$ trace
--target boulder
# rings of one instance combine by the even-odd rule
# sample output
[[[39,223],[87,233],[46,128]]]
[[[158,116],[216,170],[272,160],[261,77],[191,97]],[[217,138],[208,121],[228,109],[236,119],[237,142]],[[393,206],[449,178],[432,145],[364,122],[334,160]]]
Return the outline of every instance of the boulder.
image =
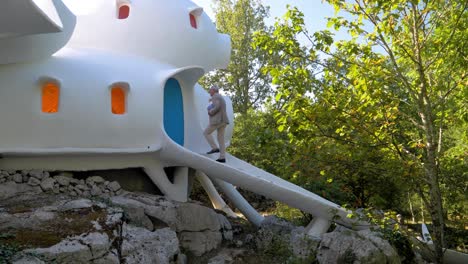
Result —
[[[159,229],[153,232],[143,228],[135,227],[128,225],[124,225],[122,234],[123,242],[122,241],[121,255],[126,264],[154,263],[163,264],[168,264],[177,257],[176,256],[179,252],[179,242],[175,232],[168,228]]]
[[[382,263],[401,263],[400,259],[397,253],[388,242],[379,237],[378,234],[369,230],[358,231],[354,231],[347,229],[340,229],[340,230],[324,234],[317,252],[317,259],[319,263],[373,263],[377,264]]]
[[[179,233],[179,238],[181,246],[185,249],[191,252],[196,256],[200,256],[216,248],[221,244],[222,240],[222,234],[218,231],[207,231],[203,232],[183,232]]]
[[[17,183],[22,183],[23,181],[23,176],[20,174],[15,174],[12,176],[12,180],[16,182]]]
[[[110,182],[108,186],[107,184],[107,188],[112,191],[115,192],[116,192],[121,189],[121,188],[120,184],[116,181],[112,181],[114,182]]]
[[[29,185],[23,184],[18,184],[14,182],[5,182],[7,183],[0,184],[0,199],[4,200],[21,194],[28,193],[28,192],[35,193],[37,189],[35,189]]]
[[[219,232],[221,229],[221,225],[219,220],[218,215],[215,211],[211,209],[197,204],[189,203],[180,203],[177,208],[177,218],[175,223],[177,231],[193,231],[193,232],[209,230]],[[196,221],[193,220],[196,219]]]
[[[71,178],[66,176],[60,175],[54,177],[60,186],[69,186],[71,181]]]
[[[91,200],[87,199],[76,199],[78,200],[74,200],[66,202],[66,203],[59,207],[59,210],[62,211],[76,210],[79,209],[89,208],[93,206],[93,202]]]
[[[86,183],[89,184],[100,184],[105,182],[105,179],[100,176],[91,176],[86,179]]]
[[[25,256],[19,255],[12,262],[12,264],[45,264],[45,262],[34,256],[28,255],[23,255]]]
[[[297,227],[287,221],[274,216],[269,216],[265,218],[255,236],[255,244],[258,249],[262,251],[269,252],[272,250],[272,245],[278,249],[284,250],[283,254],[292,256],[299,259],[311,259],[315,254],[320,240],[316,238],[309,236],[303,227]]]
[[[54,189],[55,179],[51,178],[46,178],[42,180],[40,184],[41,189],[45,192],[52,191]]]

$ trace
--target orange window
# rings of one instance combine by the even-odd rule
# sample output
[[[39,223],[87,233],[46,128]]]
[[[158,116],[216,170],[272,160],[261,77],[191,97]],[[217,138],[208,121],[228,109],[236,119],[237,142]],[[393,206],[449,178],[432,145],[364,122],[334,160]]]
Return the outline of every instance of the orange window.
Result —
[[[42,112],[45,113],[57,113],[59,105],[60,89],[58,84],[51,82],[49,82],[42,85]]]
[[[191,14],[190,15],[190,23],[193,28],[197,29],[197,21],[195,15]]]
[[[126,110],[126,93],[124,89],[120,87],[113,87],[111,90],[111,109],[113,114],[118,114],[120,115],[125,114]]]

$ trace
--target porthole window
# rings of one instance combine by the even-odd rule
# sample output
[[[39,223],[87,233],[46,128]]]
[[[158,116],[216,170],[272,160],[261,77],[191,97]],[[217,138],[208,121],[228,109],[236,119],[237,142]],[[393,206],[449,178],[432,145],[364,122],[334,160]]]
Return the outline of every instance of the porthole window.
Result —
[[[203,8],[199,7],[197,7],[189,9],[189,19],[191,27],[195,29],[198,29],[199,27],[198,22],[199,24],[199,18],[203,12]]]
[[[130,13],[130,4],[127,2],[118,1],[117,4],[117,15],[118,19],[126,19],[129,17]]]
[[[49,81],[43,83],[41,89],[41,109],[43,113],[57,113],[59,109],[60,89],[59,84],[55,82],[51,82]]]
[[[196,17],[192,14],[190,14],[190,23],[192,27],[193,28],[197,29],[197,22]]]

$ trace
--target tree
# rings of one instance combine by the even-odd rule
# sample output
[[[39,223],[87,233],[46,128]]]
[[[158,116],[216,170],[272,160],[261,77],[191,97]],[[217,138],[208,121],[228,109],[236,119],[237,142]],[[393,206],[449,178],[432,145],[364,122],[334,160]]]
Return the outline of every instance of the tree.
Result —
[[[361,149],[367,147],[388,160],[398,159],[402,170],[395,171],[410,180],[430,212],[434,232],[435,260],[441,264],[443,256],[445,215],[442,201],[441,184],[450,173],[439,173],[447,167],[443,162],[449,147],[453,146],[453,140],[444,136],[446,131],[467,122],[467,39],[468,31],[467,2],[459,0],[414,0],[410,1],[396,0],[358,0],[352,1],[328,0],[336,9],[337,15],[329,20],[329,27],[348,29],[351,40],[335,42],[330,31],[317,32],[311,35],[306,30],[301,12],[292,7],[284,17],[285,21],[276,23],[273,34],[265,33],[258,35],[256,39],[257,47],[288,60],[290,65],[277,65],[272,61],[265,68],[278,86],[276,100],[281,107],[278,116],[279,129],[286,129],[294,137],[306,143],[311,143],[307,138],[319,136],[331,139],[336,143],[350,144]],[[308,48],[297,41],[298,34],[304,34],[309,41]],[[320,54],[326,54],[325,59],[320,59]],[[381,166],[384,171],[391,167]]]
[[[208,87],[212,84],[216,84],[222,87],[231,97],[235,112],[245,114],[249,108],[259,106],[268,97],[271,91],[269,75],[259,71],[266,61],[266,54],[263,50],[253,48],[252,45],[253,32],[267,29],[264,22],[264,18],[268,16],[268,7],[263,6],[260,0],[220,0],[215,2],[214,11],[216,15],[216,24],[219,32],[229,34],[231,38],[232,51],[231,54],[231,61],[226,70],[219,70],[207,75],[201,82],[204,86]]]

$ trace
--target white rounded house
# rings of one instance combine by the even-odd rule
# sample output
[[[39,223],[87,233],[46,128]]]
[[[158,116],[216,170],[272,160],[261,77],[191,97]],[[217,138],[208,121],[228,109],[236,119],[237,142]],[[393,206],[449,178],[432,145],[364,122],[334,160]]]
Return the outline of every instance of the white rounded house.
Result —
[[[348,212],[335,204],[227,154],[227,163],[223,164],[204,154],[209,148],[202,133],[209,121],[206,111],[209,95],[196,81],[205,73],[228,65],[230,54],[230,41],[227,35],[220,34],[202,8],[187,0],[16,0],[7,2],[3,7],[8,11],[0,19],[0,151],[0,169],[91,170],[141,167],[165,195],[172,199],[187,201],[189,168],[196,170],[196,176],[207,191],[215,207],[232,213],[219,196],[212,182],[226,194],[246,217],[257,225],[264,219],[242,197],[231,184],[239,186],[288,204],[314,215],[314,220],[309,227],[310,234],[326,233],[332,219],[346,226],[357,228],[368,228],[368,223],[346,219]],[[164,172],[164,167],[176,167],[174,180],[170,181]],[[233,122],[226,129],[226,142],[231,139]],[[228,98],[228,110],[231,122],[233,118],[232,107]]]

